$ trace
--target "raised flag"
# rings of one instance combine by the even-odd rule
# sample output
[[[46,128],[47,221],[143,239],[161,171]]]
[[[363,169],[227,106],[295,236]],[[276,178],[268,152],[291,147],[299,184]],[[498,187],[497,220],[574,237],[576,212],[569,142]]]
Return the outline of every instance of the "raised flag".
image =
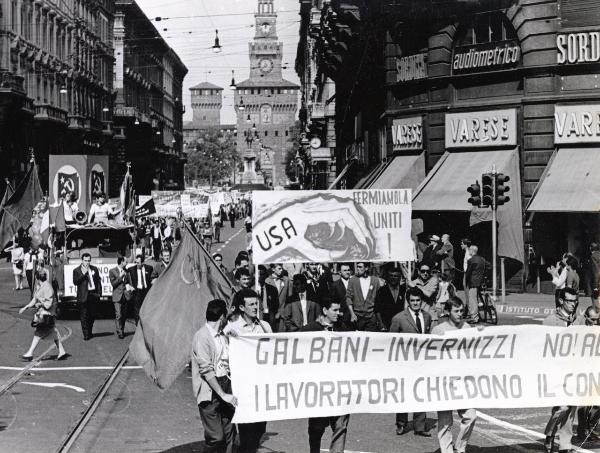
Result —
[[[19,228],[28,228],[31,222],[33,212],[34,208],[43,196],[38,177],[37,167],[34,161],[23,179],[19,184],[14,192],[2,207],[3,216],[0,222],[0,246],[4,247],[13,237],[18,232]]]
[[[189,362],[193,336],[204,323],[207,304],[211,299],[222,299],[229,303],[233,293],[233,289],[229,281],[216,265],[209,253],[202,247],[193,233],[186,226],[181,243],[176,249],[169,265],[153,285],[147,295],[140,311],[140,319],[133,339],[129,347],[130,354],[159,388],[166,389],[171,385]]]
[[[142,205],[136,208],[136,217],[142,217],[150,215],[156,213],[156,209],[153,198],[151,198],[148,200]]]
[[[133,182],[132,177],[130,173],[130,168],[128,164],[126,173],[123,180],[120,191],[121,213],[122,218],[124,222],[133,222],[135,217],[135,195],[133,187]]]

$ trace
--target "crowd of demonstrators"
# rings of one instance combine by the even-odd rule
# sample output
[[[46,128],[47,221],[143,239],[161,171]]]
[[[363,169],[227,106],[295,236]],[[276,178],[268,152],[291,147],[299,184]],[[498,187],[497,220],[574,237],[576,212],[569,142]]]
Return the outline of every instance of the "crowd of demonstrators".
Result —
[[[137,219],[133,237],[136,254],[141,254],[147,257],[151,256],[156,261],[160,260],[161,251],[165,249],[171,252],[175,249],[181,240],[182,228],[181,222],[176,217],[154,218],[145,217]],[[192,222],[190,227],[194,228],[194,223]]]

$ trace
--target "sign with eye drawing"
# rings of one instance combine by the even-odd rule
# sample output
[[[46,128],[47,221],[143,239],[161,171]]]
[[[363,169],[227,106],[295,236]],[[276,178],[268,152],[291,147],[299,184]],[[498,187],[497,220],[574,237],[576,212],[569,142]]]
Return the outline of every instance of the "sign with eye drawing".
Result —
[[[279,262],[300,263],[304,262],[379,261],[410,261],[414,259],[414,247],[411,236],[412,193],[410,189],[387,189],[379,190],[284,191],[253,191],[253,219],[252,246],[255,265]]]

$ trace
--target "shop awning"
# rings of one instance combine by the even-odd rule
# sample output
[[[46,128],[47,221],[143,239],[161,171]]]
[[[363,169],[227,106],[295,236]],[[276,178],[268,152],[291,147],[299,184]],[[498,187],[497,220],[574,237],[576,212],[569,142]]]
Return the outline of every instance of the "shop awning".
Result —
[[[481,179],[482,174],[490,171],[495,164],[497,172],[506,174],[510,177],[508,194],[510,201],[498,209],[498,255],[515,259],[523,263],[524,258],[519,161],[518,147],[511,150],[497,150],[491,151],[485,150],[462,152],[446,152],[415,191],[413,195],[413,211],[458,211],[471,212],[470,225],[483,221],[491,221],[491,211],[488,207],[484,209],[474,208],[468,202],[469,195],[466,189],[477,180]]]
[[[526,211],[533,212],[600,212],[600,149],[588,148],[566,148],[557,150],[538,186]]]
[[[467,201],[469,196],[467,188],[477,180],[480,180],[483,173],[490,172],[494,163],[498,172],[505,172],[505,168],[516,150],[484,151],[478,151],[445,153],[430,172],[427,177],[415,191],[413,195],[413,211],[471,211],[472,207]],[[509,174],[511,181],[519,180],[519,175]],[[514,182],[509,187],[514,186]]]
[[[385,169],[389,162],[382,162],[377,165],[374,169],[363,176],[353,188],[354,189],[367,189],[374,179]]]
[[[416,189],[425,177],[425,170],[424,153],[417,155],[410,155],[396,156],[383,171],[380,175],[375,178],[368,188],[373,189],[394,189],[407,188]]]

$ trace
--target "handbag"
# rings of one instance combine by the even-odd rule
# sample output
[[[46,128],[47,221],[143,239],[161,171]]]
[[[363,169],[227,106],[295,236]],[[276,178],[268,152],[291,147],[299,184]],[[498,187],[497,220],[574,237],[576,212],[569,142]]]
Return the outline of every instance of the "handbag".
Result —
[[[23,267],[23,260],[19,260],[15,262],[15,265],[17,269],[21,269],[22,271]]]
[[[31,326],[35,328],[49,328],[54,327],[55,321],[55,317],[49,311],[42,307],[40,307],[34,314],[32,322],[31,321]]]

